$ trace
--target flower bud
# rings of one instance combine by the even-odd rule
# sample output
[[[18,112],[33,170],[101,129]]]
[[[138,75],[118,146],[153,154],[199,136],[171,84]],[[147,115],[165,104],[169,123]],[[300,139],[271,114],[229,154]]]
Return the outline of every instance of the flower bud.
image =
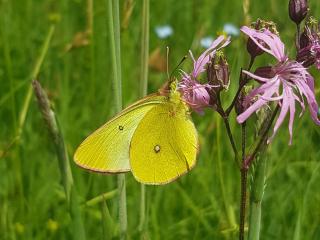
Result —
[[[252,23],[251,26],[252,28],[256,30],[260,30],[267,29],[273,33],[278,35],[275,24],[273,22],[269,21],[261,20],[262,19],[257,19],[257,21]],[[251,58],[254,58],[264,53],[264,52],[250,37],[247,42],[247,50],[250,55],[251,55]]]
[[[248,101],[247,97],[248,93],[252,90],[252,86],[244,86],[241,91],[238,98],[235,103],[235,110],[237,115],[239,115],[241,114],[249,107],[254,103],[254,99],[252,99]]]
[[[310,67],[310,66],[315,64],[317,68],[320,68],[319,61],[320,63],[320,27],[318,21],[312,17],[310,17],[307,21],[305,25],[304,30],[300,37],[300,47],[298,52],[296,58],[297,61],[303,64],[304,67]]]
[[[290,0],[289,3],[289,15],[292,21],[296,23],[297,25],[301,23],[301,22],[306,16],[308,12],[308,1],[306,0]]]
[[[254,58],[264,53],[264,52],[250,37],[247,42],[247,50],[248,52],[251,56],[251,58]],[[258,18],[256,22],[252,24],[252,27],[257,30],[260,29],[261,22]]]
[[[316,56],[314,55],[312,50],[310,46],[309,48],[308,46],[304,48],[299,50],[297,54],[296,61],[302,63],[303,66],[307,68],[315,64],[316,60]]]
[[[256,126],[256,137],[261,137],[267,129],[272,113],[270,106],[267,104],[262,107],[256,112],[257,117]]]
[[[207,67],[207,75],[208,83],[213,86],[213,88],[215,92],[219,92],[224,89],[225,90],[227,90],[229,86],[230,81],[229,70],[229,66],[225,57],[222,52],[217,52],[214,56],[210,62]]]
[[[305,28],[303,32],[301,33],[300,38],[300,42],[299,40],[300,44],[299,49],[302,49],[306,47],[310,44],[310,39],[307,32],[308,30]]]
[[[258,56],[263,54],[264,52],[250,37],[247,42],[247,50],[251,56],[251,58],[254,58]]]
[[[238,98],[235,103],[235,110],[237,115],[239,115],[245,111],[244,100],[245,102],[245,91],[243,88],[240,93]]]
[[[272,78],[276,75],[275,74],[271,66],[262,66],[264,67],[259,67],[255,70],[254,74],[264,78]]]

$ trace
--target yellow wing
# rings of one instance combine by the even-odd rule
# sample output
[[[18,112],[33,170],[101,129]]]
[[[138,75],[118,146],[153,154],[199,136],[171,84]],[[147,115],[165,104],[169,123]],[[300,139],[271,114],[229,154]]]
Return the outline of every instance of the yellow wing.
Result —
[[[187,113],[185,108],[180,105],[167,101],[166,103],[158,105],[151,109],[143,118],[136,129],[131,141],[130,148],[130,162],[132,173],[139,182],[146,184],[151,184],[155,185],[169,183],[190,170],[195,165],[196,161],[198,146],[198,141],[197,132],[192,122]]]
[[[151,95],[128,107],[89,136],[83,141],[74,154],[74,160],[80,167],[97,172],[116,173],[130,171],[129,154],[129,147],[132,136],[138,124],[145,115],[149,111],[157,105],[165,101],[166,97],[157,95]]]

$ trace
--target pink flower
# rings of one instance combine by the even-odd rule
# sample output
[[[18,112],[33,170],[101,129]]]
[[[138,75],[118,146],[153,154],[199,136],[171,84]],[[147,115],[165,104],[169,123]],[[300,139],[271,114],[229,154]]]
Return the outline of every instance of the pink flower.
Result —
[[[270,78],[262,77],[247,71],[242,71],[247,75],[261,82],[261,85],[253,90],[246,98],[245,102],[250,102],[253,98],[258,96],[258,100],[256,101],[241,114],[237,118],[237,122],[242,123],[245,121],[255,112],[270,101],[275,101],[279,104],[281,108],[279,116],[275,124],[273,132],[272,139],[283,122],[288,112],[289,112],[289,123],[290,145],[292,142],[292,137],[293,125],[295,114],[295,103],[298,102],[304,112],[305,107],[304,98],[306,99],[309,106],[310,113],[313,120],[317,125],[320,125],[320,121],[317,115],[318,111],[318,105],[315,98],[314,89],[314,82],[313,78],[302,64],[296,61],[289,60],[284,51],[284,45],[278,36],[267,30],[263,30],[262,32],[246,27],[242,27],[242,31],[246,34],[262,49],[272,55],[278,60],[277,64],[271,67],[271,71]]]
[[[178,88],[182,94],[183,98],[190,107],[195,111],[202,114],[204,108],[210,106],[210,97],[207,90],[215,86],[208,84],[202,84],[198,81],[198,77],[202,72],[206,71],[206,66],[210,60],[215,54],[217,51],[226,46],[230,43],[230,38],[225,39],[225,36],[219,36],[211,45],[211,46],[202,53],[197,60],[195,60],[191,51],[189,51],[192,59],[194,63],[193,70],[190,74],[186,73],[182,71],[182,79],[180,83]]]
[[[202,113],[204,108],[209,106],[210,101],[210,97],[208,93],[207,89],[210,89],[212,86],[208,84],[201,84],[197,81],[192,79],[191,75],[188,74],[184,72],[182,72],[182,79],[180,83],[179,84],[179,89],[181,93],[182,91],[183,98],[190,107],[192,109],[196,112],[201,113]]]

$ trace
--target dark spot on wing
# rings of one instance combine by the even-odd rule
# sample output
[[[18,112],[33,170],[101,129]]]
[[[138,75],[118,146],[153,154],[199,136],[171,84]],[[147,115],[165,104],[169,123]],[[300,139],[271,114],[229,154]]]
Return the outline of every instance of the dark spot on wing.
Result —
[[[161,149],[159,145],[155,145],[154,148],[155,153],[159,153]]]

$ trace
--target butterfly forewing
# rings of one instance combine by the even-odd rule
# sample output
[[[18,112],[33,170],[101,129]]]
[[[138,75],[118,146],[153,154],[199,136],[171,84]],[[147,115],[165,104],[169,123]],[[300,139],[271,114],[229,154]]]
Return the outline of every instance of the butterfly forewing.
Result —
[[[97,130],[84,140],[75,152],[74,159],[77,164],[82,167],[93,171],[114,173],[130,171],[129,154],[129,147],[132,136],[142,118],[154,107],[164,101],[165,97],[156,95],[152,95],[137,102],[125,109],[112,119]]]

